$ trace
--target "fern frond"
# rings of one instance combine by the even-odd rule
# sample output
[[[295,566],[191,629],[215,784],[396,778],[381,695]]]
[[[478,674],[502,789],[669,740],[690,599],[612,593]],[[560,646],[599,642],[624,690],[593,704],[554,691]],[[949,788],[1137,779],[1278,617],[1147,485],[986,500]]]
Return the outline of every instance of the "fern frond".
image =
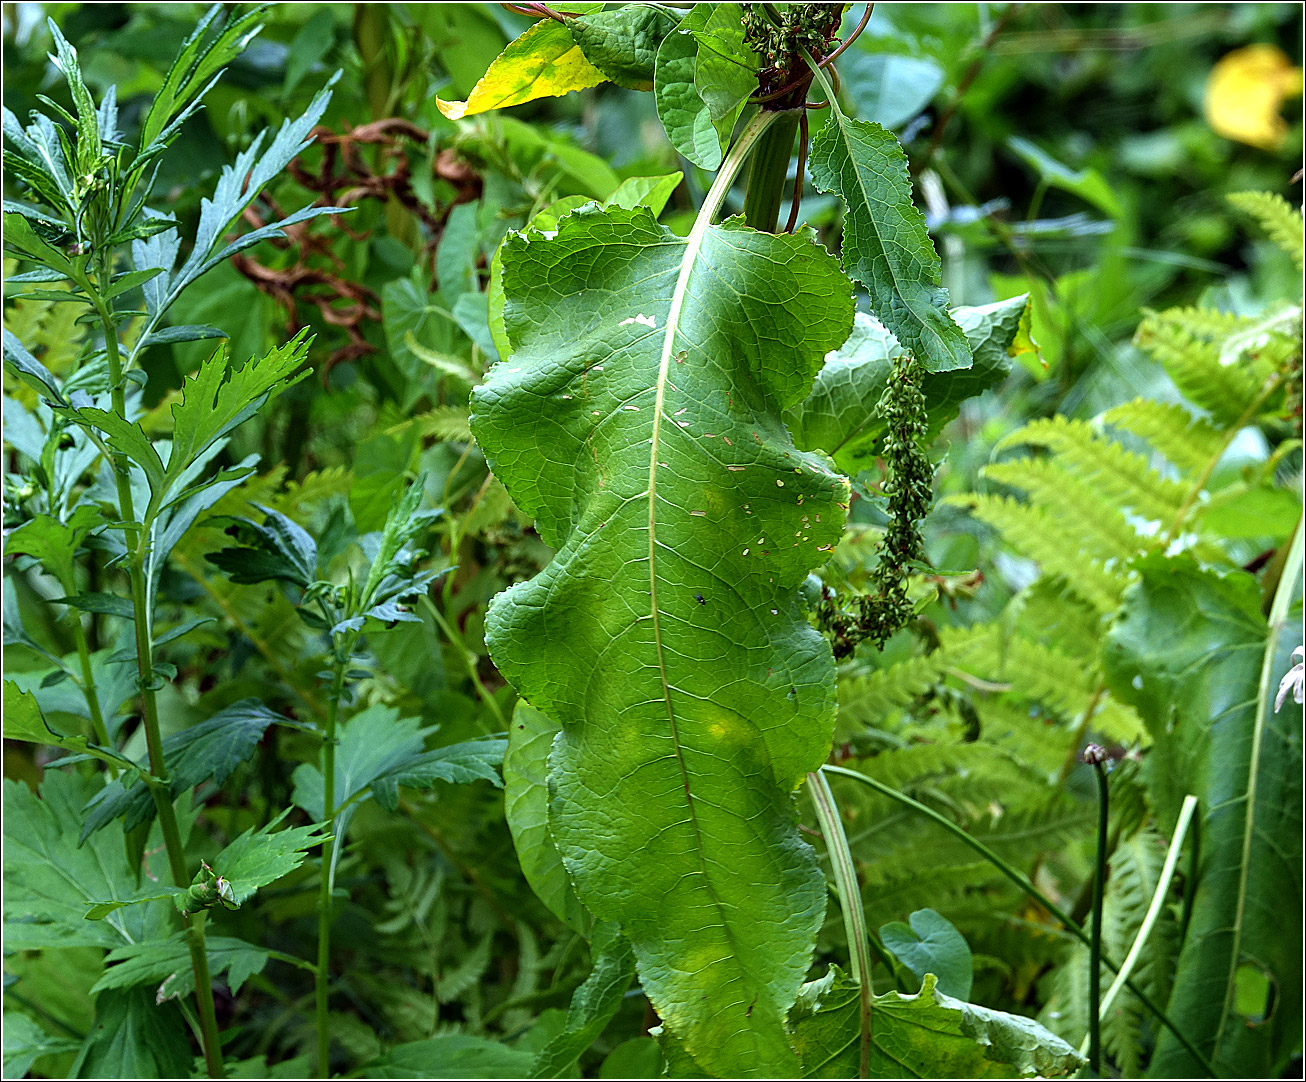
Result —
[[[310,472],[301,481],[291,480],[287,481],[284,492],[275,498],[271,505],[288,515],[302,507],[313,507],[330,497],[348,494],[354,478],[351,470],[343,466],[334,466],[323,470]]]
[[[1070,590],[1064,580],[1058,577],[1043,575],[1013,598],[1003,617],[1004,625],[1016,627],[1028,638],[1052,646],[1071,656],[1082,658],[1096,658],[1101,644],[1100,615]]]
[[[958,864],[938,863],[925,846],[897,854],[894,861],[876,861],[858,866],[863,875],[863,898],[868,925],[875,927],[892,920],[902,919],[915,910],[926,907],[945,910],[950,900],[962,897],[965,892],[992,883],[998,874],[988,861],[970,861]]]
[[[1125,584],[1124,574],[1111,570],[1081,554],[1081,537],[1041,509],[1007,497],[984,495],[966,495],[946,498],[945,502],[969,508],[972,515],[1001,532],[1006,542],[1020,553],[1038,562],[1046,574],[1062,576],[1071,590],[1103,614],[1115,609]]]
[[[466,535],[475,535],[484,530],[502,524],[515,510],[515,505],[503,484],[496,477],[491,477],[487,485],[481,490],[463,521],[463,530]]]
[[[1078,801],[1059,791],[1050,792],[1041,784],[1033,793],[1033,803],[1016,806],[1008,810],[994,823],[977,822],[970,825],[970,832],[1000,854],[1014,860],[1022,861],[1041,851],[1061,848],[1071,841],[1090,836],[1094,822],[1095,811],[1089,804]]]
[[[1119,959],[1131,948],[1158,885],[1166,848],[1163,838],[1147,828],[1120,842],[1112,856],[1103,916],[1103,951]],[[1140,1074],[1147,1046],[1141,1036],[1146,1015],[1135,995],[1123,989],[1103,1020],[1103,1045],[1127,1078]],[[1163,909],[1152,928],[1134,972],[1134,979],[1148,996],[1165,995],[1172,982],[1178,943],[1178,926],[1172,911]]]
[[[1254,219],[1278,247],[1291,257],[1299,271],[1305,269],[1303,261],[1303,215],[1301,209],[1294,209],[1281,195],[1256,190],[1229,194],[1227,198],[1231,204]]]
[[[1219,342],[1251,326],[1256,322],[1255,318],[1211,308],[1196,306],[1176,306],[1165,311],[1166,318],[1197,338]]]
[[[1126,704],[1105,695],[1091,723],[1092,728],[1110,742],[1127,746],[1148,746],[1151,742],[1151,738],[1142,720],[1134,709]]]
[[[1059,416],[1036,420],[1003,439],[997,447],[1025,444],[1048,447],[1078,480],[1092,487],[1102,496],[1120,505],[1131,508],[1145,518],[1169,521],[1186,500],[1186,487],[1165,478],[1150,466],[1144,456],[1100,435],[1089,423]]]
[[[417,426],[423,438],[433,438],[443,442],[453,441],[467,443],[473,442],[473,437],[470,428],[468,406],[444,405],[413,417],[410,424]]]
[[[1261,385],[1268,374],[1263,365],[1249,364],[1221,364],[1219,344],[1199,339],[1168,313],[1148,313],[1135,332],[1134,343],[1154,357],[1165,369],[1179,390],[1193,403],[1210,413],[1214,420],[1226,428],[1239,420],[1257,396]]]
[[[1080,535],[1082,550],[1105,561],[1127,562],[1135,556],[1142,540],[1120,510],[1095,487],[1085,483],[1054,460],[1044,457],[1018,459],[985,467],[981,473],[985,479],[1010,487],[1024,490],[1032,503],[1074,529]]]
[[[983,702],[980,707],[982,739],[1002,748],[1017,761],[1025,765],[1031,776],[1045,782],[1055,778],[1067,755],[1072,732],[1057,723],[1047,711],[1035,708],[1024,702],[1005,701],[1008,697]]]
[[[939,647],[930,654],[917,656],[868,674],[839,681],[839,722],[845,730],[866,726],[879,726],[897,711],[925,693],[938,681],[947,667],[958,664],[983,640],[995,635],[994,625],[979,625],[969,628],[948,628],[941,633]]]
[[[1139,398],[1114,408],[1102,415],[1103,421],[1132,433],[1147,441],[1183,474],[1198,474],[1215,458],[1223,452],[1226,442],[1223,433],[1208,421],[1193,416],[1180,404]]]
[[[980,742],[917,744],[904,748],[887,750],[861,761],[858,767],[862,773],[900,791],[906,792],[942,779],[946,781],[978,774],[986,782],[995,780],[998,775],[1006,774],[1016,765],[1006,751],[995,745]]]

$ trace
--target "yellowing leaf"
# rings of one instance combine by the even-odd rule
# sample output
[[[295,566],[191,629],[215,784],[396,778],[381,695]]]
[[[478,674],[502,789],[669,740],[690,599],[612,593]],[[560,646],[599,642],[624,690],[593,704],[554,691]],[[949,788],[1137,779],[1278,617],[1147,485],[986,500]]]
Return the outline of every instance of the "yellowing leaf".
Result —
[[[1272,151],[1281,147],[1288,126],[1280,114],[1284,100],[1302,93],[1302,71],[1294,66],[1280,49],[1270,44],[1255,44],[1232,51],[1217,62],[1208,78],[1204,98],[1205,115],[1213,130],[1225,138]]]
[[[608,78],[589,62],[574,42],[566,25],[550,18],[538,22],[509,44],[475,86],[466,102],[437,100],[437,106],[445,117],[456,120],[466,116],[520,104],[543,97],[564,95],[570,92],[595,86]]]

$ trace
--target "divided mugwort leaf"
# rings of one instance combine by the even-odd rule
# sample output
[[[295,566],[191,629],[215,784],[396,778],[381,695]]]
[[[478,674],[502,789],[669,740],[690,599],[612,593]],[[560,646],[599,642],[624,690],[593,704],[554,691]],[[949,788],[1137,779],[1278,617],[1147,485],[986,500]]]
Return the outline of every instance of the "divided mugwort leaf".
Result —
[[[853,315],[849,284],[835,261],[810,236],[757,233],[736,220],[711,226],[712,197],[688,238],[676,237],[643,208],[581,208],[562,220],[554,234],[511,234],[502,247],[506,333],[514,352],[473,392],[472,428],[493,469],[557,554],[544,573],[499,595],[488,610],[487,642],[496,664],[527,700],[563,727],[550,755],[550,828],[580,898],[600,919],[617,921],[634,948],[643,987],[662,1019],[706,1069],[731,1074],[742,1065],[761,1075],[793,1075],[798,1069],[784,1026],[825,911],[824,885],[814,854],[797,834],[792,792],[829,750],[834,714],[834,667],[829,648],[808,623],[797,590],[841,536],[850,485],[822,456],[801,452],[791,443],[780,412],[804,399],[826,353],[846,339]]]

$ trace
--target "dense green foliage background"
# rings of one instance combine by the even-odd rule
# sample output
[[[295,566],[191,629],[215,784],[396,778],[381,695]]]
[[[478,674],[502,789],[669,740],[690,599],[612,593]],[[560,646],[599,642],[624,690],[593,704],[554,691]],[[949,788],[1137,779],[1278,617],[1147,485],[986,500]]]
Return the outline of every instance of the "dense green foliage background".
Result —
[[[925,527],[927,557],[940,574],[917,582],[918,618],[880,653],[868,642],[840,668],[836,756],[947,815],[1008,859],[1082,923],[1091,899],[1094,775],[1075,758],[1090,733],[1116,754],[1109,933],[1116,958],[1130,947],[1191,777],[1180,755],[1167,796],[1147,744],[1165,730],[1173,700],[1202,711],[1207,698],[1127,691],[1164,627],[1174,627],[1191,601],[1164,596],[1175,575],[1142,565],[1127,596],[1125,563],[1151,546],[1132,531],[1184,499],[1158,490],[1156,512],[1089,453],[1088,420],[1136,399],[1196,404],[1222,433],[1218,391],[1181,383],[1144,311],[1198,306],[1248,318],[1301,299],[1301,268],[1226,196],[1267,190],[1299,206],[1302,125],[1295,100],[1276,150],[1221,137],[1203,117],[1203,96],[1216,61],[1247,44],[1273,43],[1300,67],[1301,6],[1261,5],[882,5],[838,67],[850,112],[896,131],[908,155],[953,306],[980,306],[1030,293],[1033,340],[1001,385],[966,403],[933,444],[940,501]],[[487,602],[547,566],[553,553],[490,470],[468,427],[468,398],[500,351],[486,317],[492,258],[502,239],[559,198],[608,199],[625,179],[683,173],[660,220],[683,236],[713,177],[674,154],[648,95],[610,85],[451,122],[435,99],[461,99],[530,19],[492,4],[281,4],[185,127],[154,181],[154,200],[191,236],[217,175],[261,129],[301,115],[334,71],[342,71],[315,142],[245,213],[252,228],[315,202],[355,209],[307,221],[219,266],[178,304],[171,321],[221,328],[235,358],[260,357],[309,327],[311,373],[236,431],[217,464],[259,455],[259,474],[209,512],[233,517],[272,507],[309,531],[320,569],[361,567],[349,543],[381,528],[411,481],[433,516],[418,539],[442,574],[411,606],[418,619],[370,634],[346,732],[361,756],[371,727],[412,718],[412,738],[435,749],[504,732],[517,700],[485,649]],[[521,1072],[564,1028],[571,995],[591,971],[588,938],[544,906],[525,880],[505,821],[504,792],[485,780],[359,803],[338,870],[332,1013],[333,1065],[375,1077],[421,1077],[386,1049],[452,1031],[504,1041],[501,1077]],[[1086,955],[1038,906],[953,839],[884,798],[838,788],[873,933],[928,907],[961,932],[973,959],[973,984],[951,996],[1039,1019],[1076,1046],[1084,1032]],[[233,542],[230,518],[203,521],[176,549],[159,585],[160,623],[213,617],[166,653],[177,673],[158,692],[166,737],[249,697],[305,723],[325,717],[322,645],[279,582],[239,582],[239,559],[205,560]],[[43,93],[74,107],[51,63],[47,14],[77,48],[95,99],[116,86],[122,130],[133,135],[178,46],[204,10],[192,4],[6,4],[4,105],[24,119]],[[312,1065],[313,977],[283,959],[312,957],[319,885],[308,864],[260,892],[258,905],[213,917],[215,930],[281,952],[217,1007],[243,1075],[300,1076]],[[1206,473],[1200,449],[1164,477],[1218,511],[1190,528],[1202,561],[1261,574],[1301,517],[1300,397],[1296,414],[1242,417]],[[36,1077],[63,1077],[94,1025],[102,948],[6,949],[6,1013],[33,1019],[54,1042],[13,1059]],[[309,733],[274,726],[222,784],[200,786],[191,849],[210,856],[289,806],[318,745]],[[647,1078],[663,1068],[649,1003],[633,989],[609,1024],[553,1068]],[[56,377],[72,373],[90,332],[73,307],[6,289],[5,323]],[[76,649],[48,578],[6,559],[5,620],[57,658]],[[148,349],[144,427],[153,433],[213,343],[195,340]],[[1157,1025],[1126,992],[1106,1045],[1114,1070],[1137,1074],[1157,1047]],[[883,515],[861,498],[824,580],[862,587]],[[41,652],[9,643],[4,668],[54,717],[85,718],[67,683],[43,685]],[[125,644],[118,622],[94,613],[86,620],[98,674],[123,702],[135,689],[106,658]],[[1189,917],[1177,894],[1146,979],[1164,1003]],[[1267,990],[1263,972],[1244,974],[1239,1011],[1249,1019],[1300,1008],[1300,988]],[[58,751],[6,740],[4,777],[36,788]],[[1208,612],[1258,614],[1261,599],[1191,572]],[[21,523],[31,481],[18,451],[6,447],[6,530]],[[841,231],[839,202],[806,186],[800,213],[833,246]],[[1067,473],[1039,493],[1001,456],[1018,444]],[[917,969],[899,951],[877,958],[876,991],[917,991]],[[1065,495],[1079,482],[1130,534],[1094,539],[1094,501],[1069,521]],[[1014,488],[1046,503],[1044,549],[1000,499]],[[812,978],[848,957],[837,906],[829,905]],[[1104,661],[1099,619],[1126,604]],[[87,590],[105,589],[115,572],[95,553]],[[6,392],[30,409],[36,396],[6,375]],[[1145,428],[1132,428],[1124,446],[1150,455]],[[1300,1029],[1273,1063],[1300,1062]],[[742,208],[743,186],[727,194],[724,217]],[[1299,906],[1282,902],[1281,920],[1297,927]]]

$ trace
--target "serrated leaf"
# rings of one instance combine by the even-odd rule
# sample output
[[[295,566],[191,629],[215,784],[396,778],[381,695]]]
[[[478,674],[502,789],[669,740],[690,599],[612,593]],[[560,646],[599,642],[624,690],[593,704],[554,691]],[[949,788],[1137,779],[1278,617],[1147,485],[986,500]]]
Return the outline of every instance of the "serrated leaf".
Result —
[[[230,705],[204,721],[169,736],[163,742],[164,760],[168,770],[171,794],[174,798],[211,777],[215,785],[222,785],[240,763],[250,756],[271,724],[291,724],[254,698],[247,698]],[[117,817],[124,817],[124,827],[128,832],[154,817],[155,809],[152,795],[144,783],[138,781],[128,787],[116,780],[106,785],[86,807],[87,816],[82,833],[83,840]]]
[[[239,15],[224,26],[220,23],[218,33],[210,38],[210,31],[219,15],[226,17],[219,5],[214,5],[201,17],[192,33],[184,42],[160,87],[151,98],[150,107],[141,126],[140,147],[145,150],[155,144],[177,115],[198,102],[224,67],[241,54],[261,28],[259,22],[266,10],[261,5]]]
[[[419,754],[372,782],[372,791],[379,805],[388,810],[395,810],[398,805],[398,786],[420,789],[432,789],[438,780],[456,784],[464,784],[480,780],[490,781],[497,789],[503,787],[499,771],[506,747],[506,739],[491,737],[451,745]]]
[[[5,1011],[3,1017],[3,1073],[5,1078],[22,1078],[27,1076],[34,1062],[43,1056],[61,1054],[76,1050],[79,1046],[77,1041],[64,1037],[55,1037],[48,1033],[33,1019],[16,1011]]]
[[[307,373],[294,374],[304,364],[312,340],[304,330],[286,343],[272,350],[263,357],[238,366],[228,364],[226,347],[221,348],[203,363],[196,374],[183,382],[183,399],[172,407],[173,427],[165,491],[181,477],[184,471],[219,440],[257,412],[272,394],[282,392]]]
[[[63,597],[54,599],[55,603],[67,605],[82,611],[107,615],[130,621],[135,620],[135,613],[131,600],[107,593],[88,593]]]
[[[444,1034],[423,1040],[395,1045],[379,1058],[362,1069],[361,1076],[365,1078],[396,1079],[469,1078],[494,1079],[518,1079],[526,1077],[533,1059],[533,1053],[484,1038],[461,1034]]]
[[[588,61],[619,86],[640,91],[651,91],[654,86],[654,70],[658,49],[667,35],[676,25],[675,19],[664,11],[651,5],[627,4],[617,8],[565,19],[573,39]]]
[[[503,763],[505,814],[522,872],[531,888],[552,913],[579,934],[586,934],[587,915],[572,887],[559,852],[548,827],[548,756],[553,742],[561,727],[523,700],[518,700],[509,729],[508,744]]]
[[[574,41],[566,25],[552,19],[540,19],[506,47],[494,61],[464,102],[436,99],[437,107],[444,116],[453,120],[550,96],[560,96],[570,92],[595,86],[607,80],[607,76],[587,60],[584,54]]]
[[[262,524],[243,518],[233,518],[233,527],[229,528],[243,544],[208,554],[206,559],[220,568],[236,583],[251,584],[272,580],[282,580],[305,589],[318,578],[318,559],[317,546],[311,535],[290,518],[271,508],[255,504],[265,517]]]
[[[990,1077],[1065,1077],[1077,1071],[1085,1062],[1071,1046],[1033,1020],[966,1003],[937,992],[933,975],[927,975],[918,995],[894,993],[874,997],[868,1077],[899,1078],[909,1075],[923,1078]],[[833,966],[827,976],[806,986],[793,1017],[793,1039],[802,1059],[804,1077],[857,1078],[860,1052],[859,987]]]
[[[3,697],[3,734],[4,738],[59,747],[70,753],[90,755],[118,767],[135,768],[135,764],[114,750],[91,744],[83,736],[66,736],[52,729],[45,717],[36,695],[20,686],[13,678],[4,680]],[[107,695],[103,689],[96,688],[102,705],[118,706],[111,693]],[[74,694],[83,703],[82,710],[86,710],[82,693],[79,688]],[[46,690],[50,685],[44,685],[41,690]]]
[[[876,408],[893,369],[893,358],[903,355],[903,347],[878,320],[859,311],[849,340],[828,356],[809,397],[784,415],[797,445],[806,450],[821,450],[833,457],[843,470],[854,474],[881,451],[886,425]],[[1022,322],[1027,319],[1028,297],[1022,296],[982,307],[953,309],[952,315],[963,328],[975,358],[971,368],[923,374],[920,385],[927,404],[930,434],[935,434],[958,413],[961,402],[1001,383],[1010,372],[1012,356],[1019,347]]]
[[[194,989],[194,977],[186,931],[179,931],[165,940],[125,945],[110,952],[105,959],[110,965],[90,991],[95,994],[107,989],[126,989],[149,983],[158,989],[157,998],[168,999],[189,995]],[[228,987],[234,996],[247,978],[262,971],[272,952],[233,937],[210,934],[205,938],[211,976],[216,977],[226,972]]]
[[[832,102],[832,115],[812,141],[809,166],[815,188],[822,192],[836,194],[845,206],[843,261],[848,274],[868,290],[874,315],[930,373],[968,368],[972,360],[965,336],[947,312],[947,292],[941,285],[941,264],[926,229],[924,217],[912,202],[906,156],[894,135],[876,124],[849,119]]]
[[[70,1077],[95,1078],[190,1078],[194,1061],[186,1024],[176,1004],[156,1004],[153,990],[144,988],[106,990],[96,998],[94,1024],[70,1073]]]
[[[44,567],[63,585],[75,582],[76,556],[84,541],[102,525],[102,517],[95,507],[89,504],[81,504],[75,508],[65,522],[46,514],[38,514],[7,535],[5,547],[7,553],[23,553],[39,559]]]
[[[127,863],[123,830],[116,825],[82,845],[77,844],[84,804],[99,788],[102,781],[56,770],[46,770],[39,797],[24,784],[4,779],[4,857],[6,949],[18,950],[52,946],[113,946],[159,938],[169,933],[174,914],[172,905],[159,902],[131,906],[94,922],[84,919],[89,906],[103,902],[132,901],[138,893],[137,870]]]
[[[260,828],[251,828],[232,841],[212,862],[213,872],[230,884],[234,905],[243,904],[260,888],[274,882],[299,866],[305,859],[305,851],[324,842],[321,824],[276,830],[279,820]]]
[[[649,210],[580,209],[562,220],[555,235],[510,236],[502,250],[507,335],[515,350],[473,394],[472,427],[496,474],[557,555],[545,573],[498,596],[487,617],[487,642],[501,673],[564,729],[551,756],[551,827],[582,901],[601,918],[620,922],[640,961],[642,984],[660,1015],[706,1065],[791,1073],[794,1067],[782,1021],[802,976],[826,904],[814,855],[796,834],[791,791],[824,758],[833,724],[833,664],[828,647],[806,622],[797,589],[839,536],[849,485],[822,460],[791,445],[778,411],[804,398],[825,353],[846,337],[852,313],[846,278],[809,236],[759,234],[736,221],[713,227],[702,217],[686,240],[659,226]]]
[[[401,718],[397,709],[379,704],[364,708],[338,728],[335,761],[334,796],[339,807],[364,790],[378,778],[400,767],[423,752],[423,737],[431,730],[422,728],[416,719]],[[294,788],[292,800],[316,819],[325,821],[323,778],[319,767],[303,764],[293,772]],[[337,819],[336,831],[343,836],[347,823]]]

